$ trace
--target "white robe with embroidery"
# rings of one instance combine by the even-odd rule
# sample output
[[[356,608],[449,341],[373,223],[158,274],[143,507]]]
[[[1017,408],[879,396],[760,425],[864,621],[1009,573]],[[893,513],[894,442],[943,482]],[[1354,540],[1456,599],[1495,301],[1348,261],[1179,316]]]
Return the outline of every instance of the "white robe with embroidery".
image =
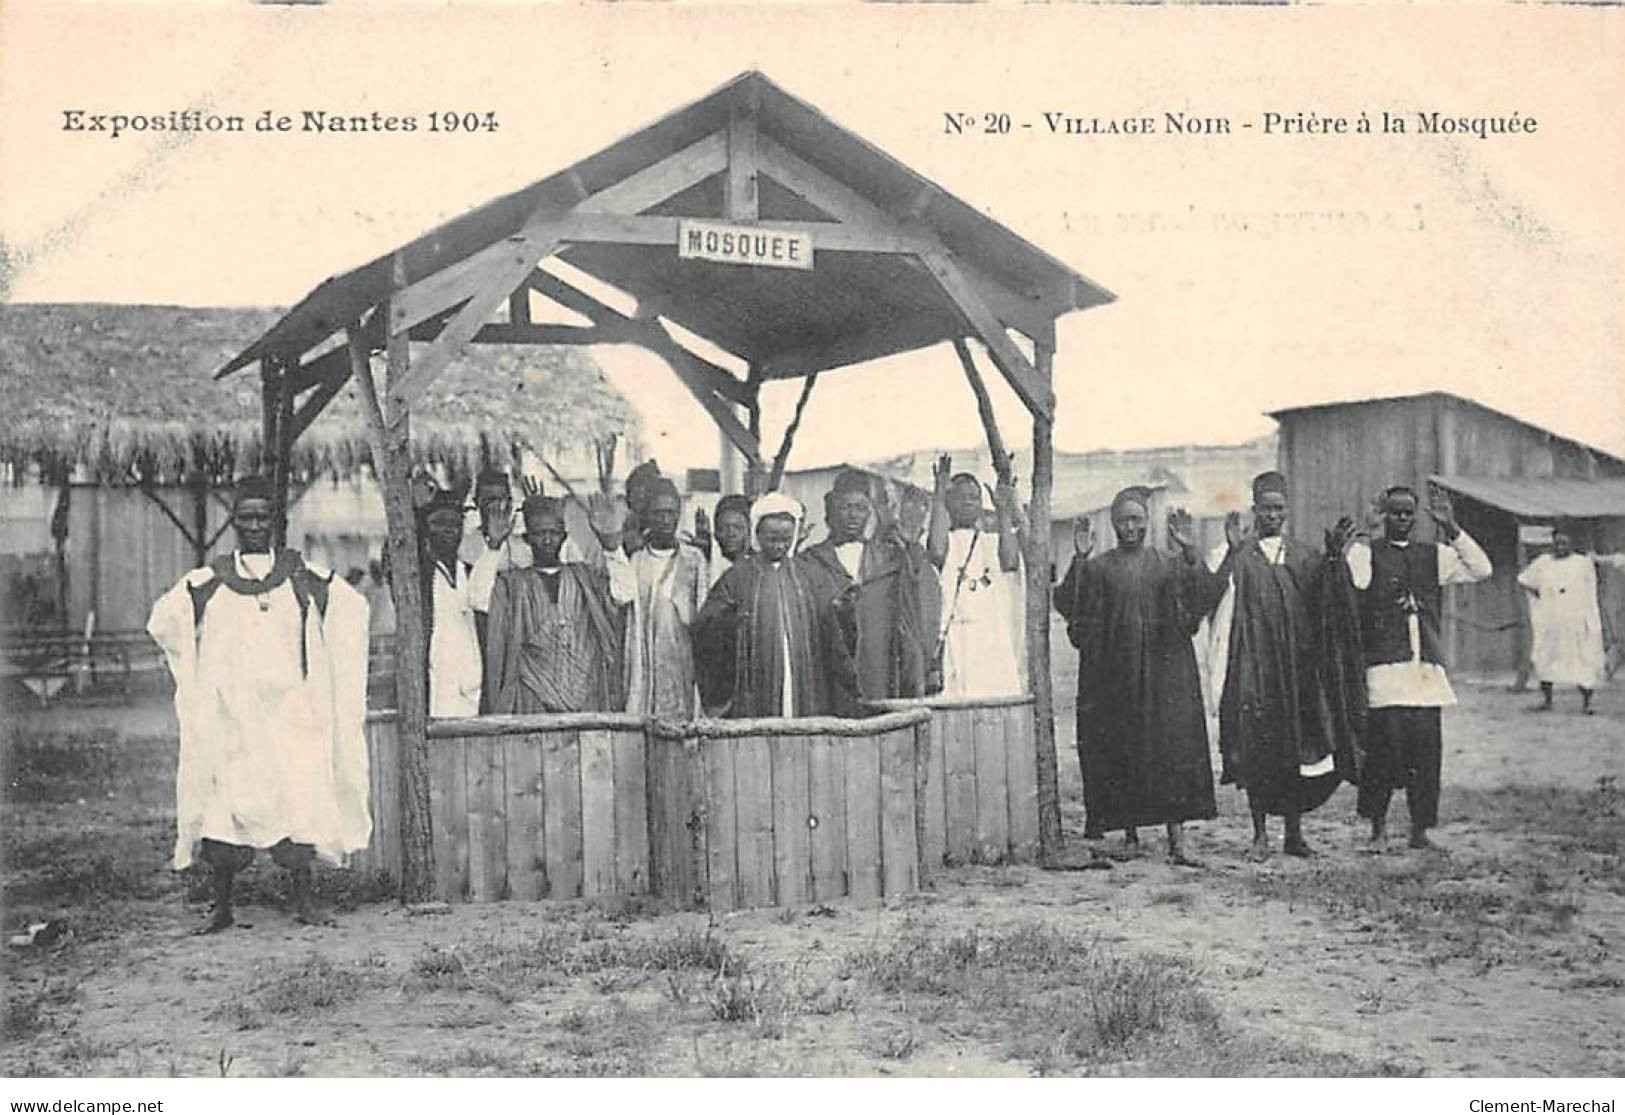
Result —
[[[206,605],[201,624],[195,624],[191,588],[205,585],[217,575],[208,568],[193,570],[154,604],[147,630],[163,650],[176,683],[175,706],[180,735],[174,868],[189,866],[203,838],[260,849],[284,840],[314,845],[321,858],[333,863],[368,844],[371,832],[367,751],[365,737],[368,619],[366,600],[343,580],[310,567],[329,582],[325,619],[313,600],[304,618],[306,670],[301,669],[299,602],[287,580],[259,596],[243,595],[221,583]]]
[[[1020,570],[1004,571],[999,564],[999,534],[957,528],[948,533],[948,550],[940,573],[942,589],[943,696],[968,698],[1021,695],[1025,689],[1024,586]]]

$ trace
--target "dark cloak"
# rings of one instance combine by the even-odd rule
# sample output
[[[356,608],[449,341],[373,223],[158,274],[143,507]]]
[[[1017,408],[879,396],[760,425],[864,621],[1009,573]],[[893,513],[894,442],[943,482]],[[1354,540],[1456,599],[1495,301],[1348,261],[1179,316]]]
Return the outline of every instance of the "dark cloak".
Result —
[[[1287,541],[1282,562],[1271,564],[1256,541],[1228,556],[1219,573],[1233,576],[1236,592],[1224,689],[1218,700],[1222,782],[1239,786],[1267,813],[1308,812],[1327,800],[1341,780],[1358,781],[1365,702],[1354,590],[1342,558]],[[1298,767],[1319,762],[1332,755],[1335,771],[1315,778],[1302,778]]]
[[[753,553],[732,567],[713,587],[691,629],[704,703],[708,714],[732,718],[781,717],[784,673],[781,634],[788,625],[790,663],[795,687],[793,711],[796,716],[857,715],[855,673],[848,634],[843,632],[833,601],[839,587],[817,567],[800,558],[789,558],[774,564]]]
[[[1056,593],[1056,606],[1067,619],[1069,639],[1079,652],[1078,742],[1088,829],[1095,832],[1216,817],[1209,744],[1192,636],[1199,624],[1212,582],[1199,567],[1149,548],[1119,549],[1085,561],[1077,558]]]
[[[864,700],[926,696],[936,637],[938,604],[935,574],[922,546],[872,539],[863,543],[858,580],[859,588],[846,625],[856,672],[857,696]],[[826,540],[803,551],[803,561],[815,566],[833,585],[837,595],[854,583],[830,541]]]

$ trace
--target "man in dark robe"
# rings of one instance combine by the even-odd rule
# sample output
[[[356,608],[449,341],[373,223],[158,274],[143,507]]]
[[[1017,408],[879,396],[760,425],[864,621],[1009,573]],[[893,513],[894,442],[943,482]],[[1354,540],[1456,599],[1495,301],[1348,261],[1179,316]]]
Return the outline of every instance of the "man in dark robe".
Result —
[[[708,713],[732,718],[855,715],[856,678],[848,641],[841,627],[836,594],[841,591],[826,574],[792,554],[802,508],[796,501],[778,493],[769,493],[752,506],[758,550],[744,557],[714,586],[692,628],[696,656],[708,664],[705,700]]]
[[[559,559],[566,536],[564,509],[557,498],[532,497],[523,508],[526,538],[534,557],[532,566],[499,572],[492,590],[487,630],[484,693],[488,712],[521,713],[620,710],[624,705],[623,662],[624,608],[615,601],[633,599],[636,589],[631,567],[620,547],[625,510],[596,497],[589,518],[604,553],[607,570]]]
[[[804,551],[802,560],[818,568],[835,587],[839,598],[852,603],[848,621],[856,672],[858,701],[923,696],[927,691],[927,663],[933,656],[934,633],[926,624],[921,589],[922,566],[929,569],[922,547],[906,547],[894,519],[886,514],[871,538],[865,538],[874,508],[868,476],[856,469],[842,470],[825,500],[828,537]]]
[[[1353,535],[1354,522],[1345,516],[1326,534],[1324,551],[1287,540],[1283,534],[1288,511],[1285,476],[1270,470],[1253,479],[1253,529],[1244,530],[1239,512],[1230,512],[1225,521],[1226,546],[1207,559],[1215,578],[1209,660],[1211,692],[1217,703],[1223,782],[1246,790],[1253,821],[1253,855],[1268,856],[1267,816],[1284,818],[1284,852],[1301,858],[1313,854],[1302,833],[1301,816],[1325,802],[1344,776],[1353,779],[1364,704],[1354,600],[1342,556]]]
[[[1094,832],[1122,829],[1128,846],[1138,845],[1137,825],[1165,824],[1171,862],[1196,867],[1184,848],[1182,823],[1216,816],[1206,725],[1192,636],[1199,625],[1211,580],[1200,567],[1187,512],[1170,513],[1167,533],[1181,554],[1174,558],[1146,545],[1148,491],[1129,487],[1115,498],[1111,514],[1118,547],[1091,559],[1087,528],[1074,535],[1078,551],[1055,597],[1055,605],[1067,621],[1069,639],[1079,653],[1078,738],[1088,829]]]

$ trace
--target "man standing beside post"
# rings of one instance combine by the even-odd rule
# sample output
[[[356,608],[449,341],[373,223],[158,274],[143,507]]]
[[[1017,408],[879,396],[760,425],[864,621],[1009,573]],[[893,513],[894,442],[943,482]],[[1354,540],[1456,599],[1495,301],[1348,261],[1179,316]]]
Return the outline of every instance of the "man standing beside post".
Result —
[[[317,855],[332,862],[367,845],[371,832],[367,751],[364,736],[368,641],[367,602],[342,579],[305,564],[296,551],[271,549],[274,504],[269,484],[257,476],[238,483],[232,512],[238,548],[187,575],[154,605],[147,629],[164,652],[176,683],[175,706],[180,734],[174,867],[184,869],[197,857],[212,866],[213,911],[201,932],[215,932],[233,925],[233,878],[262,848],[291,873],[294,916],[302,924],[330,923],[314,906],[312,864]]]
[[[1430,490],[1429,512],[1444,544],[1412,540],[1418,501],[1412,488],[1398,484],[1383,493],[1383,535],[1351,546],[1346,557],[1354,586],[1359,592],[1368,702],[1365,767],[1360,774],[1358,812],[1371,823],[1371,843],[1380,850],[1386,839],[1386,816],[1393,790],[1404,788],[1410,817],[1410,847],[1423,850],[1435,847],[1426,832],[1437,824],[1442,762],[1441,709],[1457,703],[1445,671],[1440,624],[1444,586],[1477,582],[1491,576],[1492,564],[1480,546],[1458,526],[1450,500],[1442,490]]]
[[[1018,635],[1022,587],[1016,497],[1013,485],[1001,477],[993,492],[998,525],[997,533],[982,530],[982,485],[969,473],[952,474],[952,459],[943,455],[934,470],[934,500],[928,535],[928,553],[941,574],[942,616],[939,644],[942,663],[942,694],[947,697],[1009,696],[1022,693],[1022,646]]]

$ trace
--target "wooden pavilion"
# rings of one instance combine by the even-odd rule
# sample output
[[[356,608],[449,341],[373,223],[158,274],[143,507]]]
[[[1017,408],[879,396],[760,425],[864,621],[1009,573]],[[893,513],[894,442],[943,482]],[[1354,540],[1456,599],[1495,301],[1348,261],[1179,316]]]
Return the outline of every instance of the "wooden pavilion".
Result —
[[[389,519],[394,581],[402,663],[422,661],[419,585],[408,488],[412,416],[418,401],[468,345],[637,343],[661,356],[747,462],[756,489],[769,486],[784,466],[789,439],[771,461],[764,459],[758,393],[763,382],[804,377],[803,406],[817,375],[828,370],[952,341],[973,392],[1001,472],[1009,465],[968,340],[977,342],[1032,415],[1034,455],[1025,537],[1026,609],[1041,846],[1049,854],[1060,846],[1048,637],[1055,321],[1062,314],[1108,303],[1114,296],[756,73],[746,72],[712,93],[558,173],[482,206],[353,271],[326,281],[220,370],[220,377],[258,365],[272,476],[282,492],[294,439],[353,379],[362,398]],[[402,898],[418,901],[433,892],[437,840],[430,837],[430,775],[422,672],[403,669],[397,681]],[[636,311],[624,313],[547,263],[551,258],[635,299]],[[674,325],[736,356],[749,373],[741,378],[684,345]],[[532,320],[533,295],[582,315],[591,325],[563,326]]]

